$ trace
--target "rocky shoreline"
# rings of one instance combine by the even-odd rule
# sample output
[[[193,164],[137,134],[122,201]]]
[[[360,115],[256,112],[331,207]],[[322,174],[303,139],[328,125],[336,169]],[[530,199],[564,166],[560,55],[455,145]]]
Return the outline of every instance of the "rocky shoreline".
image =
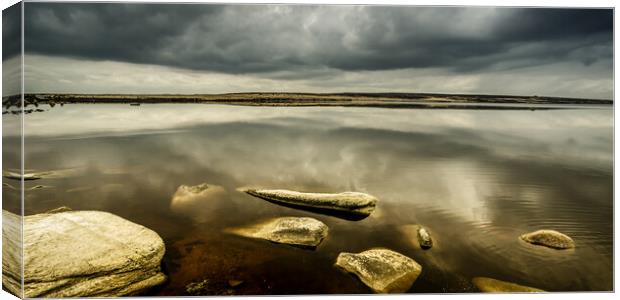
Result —
[[[166,246],[158,234],[149,229],[109,213],[97,211],[74,211],[65,206],[44,213],[22,217],[3,210],[3,285],[14,294],[20,295],[20,257],[15,256],[24,246],[25,259],[24,297],[113,297],[138,294],[167,281],[161,265]],[[352,275],[375,293],[404,293],[412,290],[424,267],[413,258],[377,244],[375,248],[368,249],[358,253],[348,252],[344,248],[334,259],[334,267]],[[330,228],[318,218],[283,216],[265,220],[252,224],[224,229],[223,233],[303,248],[306,255],[311,255],[329,235]],[[312,193],[278,189],[251,189],[241,188],[237,191],[281,205],[296,204],[301,210],[309,207],[367,216],[371,215],[380,201],[375,197],[361,192],[323,193]],[[575,248],[575,242],[568,236],[553,230],[538,230],[515,238],[533,245],[534,249],[549,248],[558,251]],[[197,198],[208,200],[226,194],[225,189],[220,186],[203,183],[195,186],[180,185],[170,201],[177,206]],[[481,292],[545,292],[541,289],[486,277],[473,277],[470,282]],[[433,251],[433,239],[430,229],[421,225],[407,225],[402,229],[413,234],[403,234],[403,239],[411,239],[411,243],[426,251]],[[232,293],[230,289],[242,284],[243,280],[229,279],[227,292],[214,291],[208,279],[189,283],[185,289],[189,295],[228,294]],[[22,219],[24,224],[24,244],[20,243],[19,229]],[[9,174],[5,172],[4,177],[24,179],[20,174]]]

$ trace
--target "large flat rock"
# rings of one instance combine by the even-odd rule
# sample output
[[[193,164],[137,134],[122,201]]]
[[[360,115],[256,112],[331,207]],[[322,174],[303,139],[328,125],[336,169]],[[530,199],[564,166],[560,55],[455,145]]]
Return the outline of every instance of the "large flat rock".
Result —
[[[409,290],[422,271],[422,267],[412,259],[406,256],[388,249],[371,249],[360,253],[340,253],[336,262],[337,266],[347,271],[356,275],[359,279],[376,293],[402,293]]]
[[[307,247],[313,248],[319,245],[323,239],[328,235],[328,227],[323,223],[313,218],[305,217],[281,217],[271,219],[255,224],[247,226],[227,229],[228,232],[246,237],[263,239],[278,243],[288,244],[296,246]]]
[[[541,292],[545,292],[544,290],[512,283],[490,278],[484,277],[475,277],[472,281],[475,286],[483,292],[496,293],[502,293],[506,292],[508,293]]]
[[[160,270],[161,260],[165,251],[164,243],[157,233],[147,228],[106,212],[96,211],[61,211],[27,216],[23,218],[24,280],[24,297],[113,297],[135,294],[165,281],[166,277]],[[16,253],[20,250],[19,235],[21,217],[3,210],[3,285],[17,295],[21,295],[19,283],[20,263],[14,259],[6,258],[6,253]]]
[[[301,207],[311,208],[323,210],[329,210],[341,213],[364,217],[369,215],[374,211],[377,201],[375,197],[364,193],[356,192],[328,193],[309,193],[279,189],[241,189],[245,192],[256,197],[283,204]]]

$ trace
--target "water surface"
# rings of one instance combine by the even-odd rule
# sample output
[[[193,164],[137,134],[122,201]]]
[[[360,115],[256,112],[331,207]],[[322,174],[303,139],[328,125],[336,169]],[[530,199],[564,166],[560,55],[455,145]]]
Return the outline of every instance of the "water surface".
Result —
[[[73,170],[65,176],[26,182],[26,188],[43,184],[44,188],[26,191],[25,214],[38,213],[64,205],[74,209],[108,211],[155,230],[165,241],[167,250],[163,264],[170,281],[148,293],[155,295],[185,295],[185,284],[209,279],[209,294],[277,294],[370,293],[369,289],[356,279],[332,266],[339,252],[358,252],[375,247],[386,247],[411,257],[421,264],[424,270],[409,292],[475,292],[470,279],[481,275],[552,291],[612,290],[613,184],[613,109],[581,106],[555,110],[453,110],[322,107],[254,107],[194,104],[125,105],[74,104],[26,115],[26,170]],[[239,192],[235,189],[245,185],[315,192],[361,191],[380,198],[376,211],[366,219],[355,221],[284,207]],[[279,216],[311,216],[329,225],[330,234],[315,251],[229,235],[222,231],[229,226],[240,226]],[[558,230],[573,237],[577,245],[575,250],[559,251],[522,243],[518,235],[542,228]],[[224,191],[215,197],[182,203],[170,203],[178,186],[206,183],[223,187]],[[421,250],[409,230],[412,223],[426,225],[436,242],[431,250]],[[244,281],[236,288],[227,287],[226,282],[231,279]],[[15,204],[4,203],[5,209],[16,210]]]

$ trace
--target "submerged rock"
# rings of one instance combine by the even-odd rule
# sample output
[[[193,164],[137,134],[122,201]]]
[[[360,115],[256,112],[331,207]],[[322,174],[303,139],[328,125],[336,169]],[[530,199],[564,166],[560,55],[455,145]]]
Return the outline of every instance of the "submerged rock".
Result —
[[[529,292],[545,292],[544,290],[512,283],[484,277],[475,277],[472,281],[475,286],[483,292],[496,293],[501,293],[506,292],[510,293]]]
[[[228,285],[231,287],[236,287],[242,284],[244,282],[241,280],[229,279],[228,281]]]
[[[540,245],[556,249],[565,249],[574,248],[575,244],[573,240],[568,236],[554,230],[540,230],[522,235],[519,237],[524,241],[536,245]]]
[[[197,282],[191,282],[185,286],[185,290],[189,295],[196,296],[224,296],[235,295],[235,290],[231,289],[229,285],[218,280],[205,279]]]
[[[427,229],[421,226],[420,225],[417,231],[417,236],[419,244],[422,249],[429,249],[432,247],[433,243],[431,236]]]
[[[187,293],[191,295],[200,295],[204,293],[208,290],[209,285],[209,281],[208,279],[204,279],[203,281],[198,282],[194,282],[187,284],[185,288]]]
[[[109,213],[97,211],[73,211],[51,212],[23,217],[3,210],[3,285],[14,294],[29,298],[36,297],[113,297],[136,294],[165,281],[166,277],[160,270],[161,260],[165,251],[164,243],[156,233],[149,229]],[[14,253],[21,253],[21,242],[20,227],[23,219],[24,295],[20,292],[21,268],[21,261]]]
[[[93,186],[83,186],[85,187],[80,187],[72,188],[65,190],[66,193],[70,193],[81,192],[89,191],[95,189],[95,187]]]
[[[192,194],[199,194],[205,192],[208,188],[209,190],[209,185],[205,183],[194,186],[182,185],[177,189],[177,193]]]
[[[279,203],[296,206],[335,211],[343,213],[366,217],[374,211],[378,199],[373,196],[364,193],[356,192],[346,192],[334,194],[326,193],[308,193],[286,190],[271,190],[241,189],[245,192],[256,197]]]
[[[170,209],[175,213],[182,214],[187,216],[198,222],[204,222],[212,218],[213,214],[216,213],[216,209],[218,205],[217,201],[225,198],[227,194],[226,190],[221,186],[204,183],[195,186],[183,185],[179,186],[173,195],[170,204]]]
[[[328,234],[328,227],[323,223],[313,218],[305,217],[281,217],[272,219],[253,225],[245,227],[233,228],[227,229],[227,232],[246,237],[257,238],[268,240],[273,242],[287,244],[304,247],[317,247]]]
[[[46,189],[53,188],[53,186],[41,185],[37,185],[26,189],[28,191],[33,191],[42,189]]]
[[[386,249],[372,249],[359,253],[340,253],[336,261],[336,265],[347,271],[356,275],[359,279],[376,293],[402,293],[408,291],[422,271],[422,267],[412,259],[399,253]]]

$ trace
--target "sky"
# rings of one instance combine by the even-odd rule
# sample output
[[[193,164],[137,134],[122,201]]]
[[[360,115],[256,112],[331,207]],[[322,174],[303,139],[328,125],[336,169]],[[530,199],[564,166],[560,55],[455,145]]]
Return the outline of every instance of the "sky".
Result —
[[[204,4],[29,3],[24,8],[25,92],[84,93],[164,93],[181,94],[247,92],[406,92],[531,95],[607,99],[613,98],[613,11],[609,9],[377,6],[325,5],[226,5]],[[3,42],[3,71],[7,74],[19,73],[19,44]],[[3,39],[19,39],[19,14],[11,13],[10,9],[3,12]],[[10,81],[3,94],[10,93]]]

